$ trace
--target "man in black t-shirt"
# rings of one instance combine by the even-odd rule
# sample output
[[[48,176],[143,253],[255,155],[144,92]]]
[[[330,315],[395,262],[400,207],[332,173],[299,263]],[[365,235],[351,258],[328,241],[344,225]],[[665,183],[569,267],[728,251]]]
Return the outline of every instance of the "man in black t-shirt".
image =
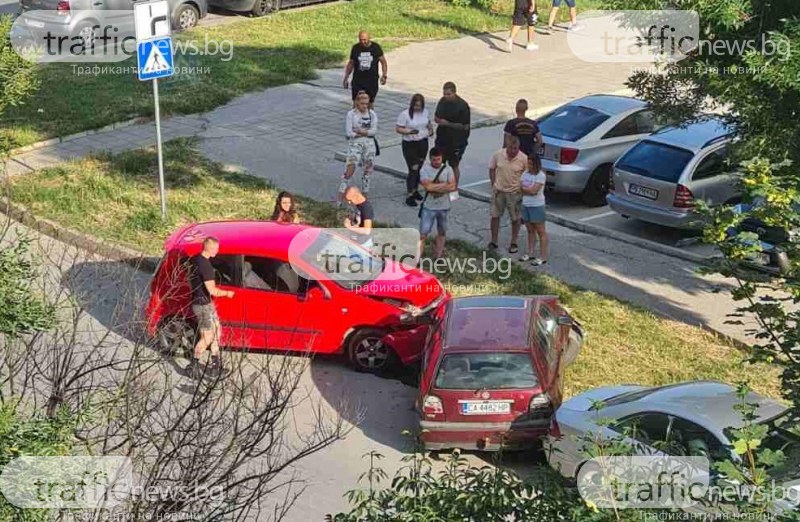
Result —
[[[526,117],[526,113],[528,109],[528,102],[524,99],[520,99],[516,104],[515,110],[516,114],[515,118],[510,120],[505,124],[504,131],[504,137],[509,135],[519,137],[520,145],[520,150],[527,156],[534,154],[538,154],[543,142],[543,138],[536,121]],[[504,142],[503,147],[506,146]]]
[[[352,234],[352,239],[367,248],[371,248],[372,244],[372,237],[371,237],[375,214],[373,207],[364,194],[357,187],[351,186],[345,192],[344,198],[347,203],[353,206],[355,211],[353,215],[345,219],[344,225]]]
[[[234,292],[217,288],[215,280],[215,272],[210,259],[216,256],[219,250],[219,241],[213,237],[207,237],[203,242],[203,248],[200,254],[193,256],[189,262],[189,276],[191,291],[192,310],[196,318],[199,334],[199,339],[194,350],[194,356],[187,371],[195,378],[202,376],[204,371],[199,360],[208,348],[211,352],[212,362],[210,374],[220,376],[224,374],[221,362],[219,345],[220,323],[215,307],[212,301],[212,297],[234,297]]]
[[[465,151],[470,133],[470,108],[466,101],[457,95],[456,87],[453,82],[446,82],[443,86],[443,96],[438,102],[435,113],[435,120],[437,124],[435,146],[443,152],[444,159],[453,170],[457,185],[460,177],[459,163]]]
[[[371,41],[368,32],[362,31],[358,34],[359,42],[352,47],[345,71],[343,83],[344,88],[351,87],[353,102],[360,91],[365,91],[369,96],[371,110],[380,85],[385,85],[388,77],[388,65],[381,47],[376,43]],[[379,77],[379,62],[382,69],[382,75]],[[352,82],[349,81],[352,72]]]

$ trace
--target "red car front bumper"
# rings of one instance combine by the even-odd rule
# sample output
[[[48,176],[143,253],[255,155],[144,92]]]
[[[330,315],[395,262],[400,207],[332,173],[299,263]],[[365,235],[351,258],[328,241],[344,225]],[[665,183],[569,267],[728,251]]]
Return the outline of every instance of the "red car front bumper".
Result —
[[[459,448],[467,450],[496,451],[503,449],[526,449],[534,447],[539,439],[547,434],[550,424],[550,418],[544,418],[520,421],[496,423],[482,422],[441,422],[420,420],[421,439],[426,450],[438,450]]]

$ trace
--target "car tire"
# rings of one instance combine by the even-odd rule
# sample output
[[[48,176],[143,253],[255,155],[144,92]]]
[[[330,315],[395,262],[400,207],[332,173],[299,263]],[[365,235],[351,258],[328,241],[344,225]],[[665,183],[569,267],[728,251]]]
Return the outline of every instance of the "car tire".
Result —
[[[280,9],[281,0],[256,0],[253,8],[251,12],[253,16],[260,17],[267,15]]]
[[[158,351],[164,355],[189,358],[193,355],[194,347],[196,343],[197,331],[194,325],[184,318],[179,316],[172,316],[163,320],[158,329],[156,336]]]
[[[602,165],[597,167],[590,177],[582,194],[582,200],[587,206],[596,207],[607,205],[606,196],[609,191],[613,169],[611,165]]]
[[[357,331],[350,336],[347,345],[347,355],[350,363],[356,371],[368,373],[382,373],[396,366],[396,355],[391,347],[382,341],[386,332],[380,329],[372,328],[365,328]]]
[[[181,31],[190,29],[197,26],[200,16],[199,10],[195,6],[185,3],[178,6],[173,15],[172,25],[174,30],[179,30]]]

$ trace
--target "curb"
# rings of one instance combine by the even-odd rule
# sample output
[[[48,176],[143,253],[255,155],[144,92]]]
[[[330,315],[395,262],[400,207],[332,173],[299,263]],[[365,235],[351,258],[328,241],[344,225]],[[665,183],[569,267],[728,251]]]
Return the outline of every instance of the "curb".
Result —
[[[61,136],[45,140],[21,147],[10,150],[8,154],[9,157],[46,147],[55,145],[77,139],[105,132],[112,130],[119,129],[149,122],[152,118],[141,116],[127,120],[113,123],[100,128],[83,131],[65,136]]]
[[[143,253],[96,237],[92,235],[74,230],[47,219],[37,217],[25,207],[21,205],[11,203],[4,196],[0,201],[0,211],[16,221],[36,231],[62,242],[108,259],[124,263],[137,270],[151,273],[155,272],[159,259],[147,256]]]

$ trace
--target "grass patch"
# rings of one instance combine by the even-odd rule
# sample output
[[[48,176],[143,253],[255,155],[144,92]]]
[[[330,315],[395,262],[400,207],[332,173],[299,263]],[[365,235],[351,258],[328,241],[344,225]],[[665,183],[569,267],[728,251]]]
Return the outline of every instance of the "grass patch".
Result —
[[[262,179],[238,172],[227,171],[217,164],[207,160],[195,149],[191,140],[176,140],[166,144],[166,165],[170,219],[165,224],[160,221],[157,187],[157,163],[154,149],[135,151],[83,159],[10,180],[13,200],[29,207],[36,215],[57,221],[67,226],[159,256],[164,238],[177,227],[185,223],[215,219],[253,218],[262,220],[270,215],[278,189]],[[566,388],[570,395],[595,386],[617,383],[635,383],[654,385],[694,379],[716,379],[732,383],[753,375],[758,376],[751,386],[758,391],[774,397],[779,397],[778,369],[765,365],[743,367],[739,351],[717,337],[698,328],[660,318],[649,312],[593,292],[577,289],[546,275],[530,273],[515,265],[509,277],[503,281],[490,274],[448,274],[440,278],[458,295],[495,293],[508,295],[557,294],[584,325],[588,333],[587,342],[578,360],[567,373]],[[305,221],[320,226],[339,226],[341,216],[333,205],[300,197],[300,211]],[[448,242],[448,256],[481,258],[482,251],[467,242]]]
[[[207,42],[230,42],[233,50],[231,59],[223,61],[224,55],[180,54],[175,55],[175,68],[207,68],[208,73],[180,74],[160,82],[161,111],[164,115],[197,113],[215,108],[246,92],[313,79],[316,69],[343,64],[360,28],[368,28],[373,36],[387,51],[414,41],[453,38],[466,34],[507,29],[512,0],[499,0],[495,12],[471,7],[455,7],[442,0],[356,0],[304,11],[290,10],[266,17],[210,27],[200,27],[176,37],[185,42],[193,42],[201,52]],[[62,136],[153,113],[151,82],[141,82],[131,73],[77,74],[94,66],[135,67],[137,60],[133,57],[123,62],[108,64],[48,64],[37,67],[42,88],[22,106],[9,108],[0,118],[0,138],[8,139],[12,146],[23,146],[55,136]]]
[[[387,51],[409,42],[419,40],[453,38],[462,34],[500,29],[506,25],[508,17],[475,8],[458,8],[439,0],[356,0],[304,11],[290,10],[266,17],[210,27],[200,27],[179,36],[181,40],[194,42],[203,50],[206,41],[229,42],[233,45],[232,59],[223,61],[221,56],[175,55],[176,67],[209,67],[209,74],[180,74],[160,82],[161,108],[163,114],[203,112],[223,104],[241,94],[258,89],[312,79],[315,69],[334,66],[344,62],[359,30],[368,27],[373,36]],[[58,135],[64,135],[136,117],[152,115],[153,107],[150,82],[141,82],[132,74],[78,75],[72,64],[51,64],[38,67],[42,88],[23,106],[9,109],[0,120],[0,133],[19,146]],[[136,61],[134,57],[123,62],[103,65],[135,67]],[[76,64],[83,67],[95,64]]]

